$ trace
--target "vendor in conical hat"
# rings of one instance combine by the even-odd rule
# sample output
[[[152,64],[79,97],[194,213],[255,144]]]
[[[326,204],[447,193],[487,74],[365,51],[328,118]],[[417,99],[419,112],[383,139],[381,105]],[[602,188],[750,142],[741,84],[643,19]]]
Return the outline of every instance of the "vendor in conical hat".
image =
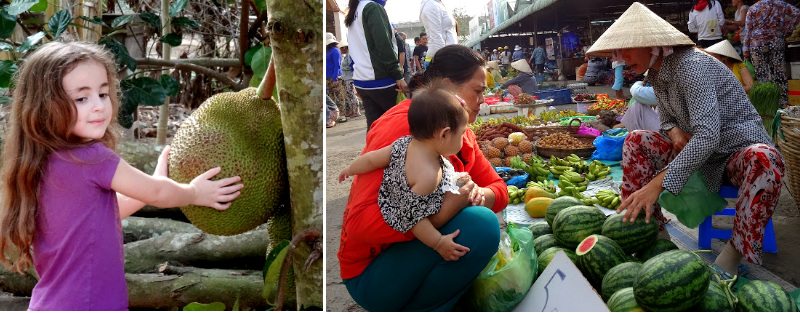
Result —
[[[717,193],[723,183],[738,186],[738,197],[732,237],[715,261],[715,269],[724,274],[735,274],[741,260],[761,265],[762,240],[766,223],[773,213],[780,195],[784,166],[782,156],[775,148],[766,132],[761,119],[736,78],[726,66],[709,55],[693,47],[692,40],[640,3],[633,3],[598,39],[586,53],[590,55],[610,55],[615,50],[631,69],[640,74],[648,71],[646,79],[652,84],[657,98],[661,122],[661,131],[633,131],[625,140],[621,165],[623,169],[622,198],[618,211],[624,211],[626,221],[635,220],[643,210],[647,221],[667,223],[656,201],[663,190],[676,195],[682,192],[691,174],[699,172],[710,193]]]
[[[705,51],[719,60],[729,68],[742,85],[746,92],[749,92],[753,85],[753,79],[749,71],[738,54],[735,49],[728,40],[723,40],[705,49]]]
[[[511,67],[518,71],[518,74],[512,79],[504,83],[501,88],[505,89],[512,85],[516,85],[520,87],[524,93],[531,94],[535,93],[538,89],[537,82],[534,76],[531,68],[524,58],[511,63]]]
[[[496,84],[500,83],[502,79],[500,72],[499,61],[497,60],[487,61],[486,71],[487,71],[486,79],[486,83],[488,88],[495,88]]]

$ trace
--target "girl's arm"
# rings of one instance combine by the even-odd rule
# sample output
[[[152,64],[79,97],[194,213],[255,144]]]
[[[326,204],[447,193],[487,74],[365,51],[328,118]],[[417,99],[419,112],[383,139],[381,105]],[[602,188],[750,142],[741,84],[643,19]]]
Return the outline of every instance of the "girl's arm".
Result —
[[[750,90],[753,86],[754,82],[752,77],[749,71],[746,66],[741,66],[740,70],[740,74],[742,78],[742,84],[744,88],[746,93],[749,93]]]
[[[417,223],[411,230],[415,237],[426,245],[434,250],[438,253],[447,261],[456,261],[462,256],[467,253],[470,249],[454,242],[454,238],[460,233],[460,229],[448,235],[442,235],[431,223],[428,218],[424,218]]]
[[[370,151],[358,157],[345,169],[339,174],[339,182],[343,181],[348,177],[367,173],[380,168],[385,168],[389,163],[391,155],[392,144],[377,150]]]
[[[159,207],[177,207],[191,204],[210,207],[220,210],[227,209],[232,201],[238,196],[243,185],[237,183],[241,180],[238,176],[214,181],[209,180],[220,172],[221,168],[214,168],[198,176],[188,184],[180,184],[166,177],[166,169],[167,147],[159,158],[155,175],[165,175],[163,176],[150,176],[133,167],[121,159],[111,183],[112,189],[118,192],[120,215],[121,220],[131,215],[147,204]]]

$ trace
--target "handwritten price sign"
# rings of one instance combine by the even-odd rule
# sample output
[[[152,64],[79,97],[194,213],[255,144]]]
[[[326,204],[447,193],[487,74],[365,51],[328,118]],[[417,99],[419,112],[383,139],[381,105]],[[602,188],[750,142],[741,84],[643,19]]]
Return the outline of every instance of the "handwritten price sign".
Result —
[[[591,286],[578,269],[563,252],[558,252],[548,266],[537,279],[528,294],[514,310],[516,312],[562,312],[567,311],[576,312],[609,312],[608,308],[597,293]]]

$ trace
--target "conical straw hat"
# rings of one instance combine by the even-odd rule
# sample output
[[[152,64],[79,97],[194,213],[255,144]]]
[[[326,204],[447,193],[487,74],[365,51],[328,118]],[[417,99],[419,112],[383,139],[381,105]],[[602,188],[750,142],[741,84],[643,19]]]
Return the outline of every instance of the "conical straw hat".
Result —
[[[491,68],[499,70],[499,61],[493,60],[495,61],[488,61],[487,64],[488,67]]]
[[[706,52],[720,55],[728,57],[742,62],[741,58],[733,47],[728,40],[723,40],[705,49]]]
[[[610,56],[612,50],[634,48],[691,45],[696,45],[691,39],[639,2],[634,2],[597,40],[587,52],[588,55],[603,56]]]
[[[511,63],[511,67],[519,71],[531,74],[533,72],[526,60],[522,59],[521,59]]]

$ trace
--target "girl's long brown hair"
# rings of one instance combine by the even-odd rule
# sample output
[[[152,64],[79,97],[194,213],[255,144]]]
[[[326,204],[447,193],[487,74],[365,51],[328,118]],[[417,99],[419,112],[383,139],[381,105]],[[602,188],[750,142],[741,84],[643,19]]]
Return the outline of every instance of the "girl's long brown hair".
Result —
[[[16,272],[24,272],[32,266],[32,246],[36,231],[36,217],[39,206],[39,188],[49,156],[52,152],[86,145],[85,140],[70,133],[77,119],[75,105],[62,86],[63,77],[82,62],[96,62],[106,67],[113,113],[110,125],[100,142],[113,149],[117,143],[114,128],[119,104],[117,71],[113,56],[100,46],[88,43],[72,42],[50,42],[40,47],[25,59],[17,74],[7,131],[3,145],[2,158],[2,179],[0,205],[0,263]]]

